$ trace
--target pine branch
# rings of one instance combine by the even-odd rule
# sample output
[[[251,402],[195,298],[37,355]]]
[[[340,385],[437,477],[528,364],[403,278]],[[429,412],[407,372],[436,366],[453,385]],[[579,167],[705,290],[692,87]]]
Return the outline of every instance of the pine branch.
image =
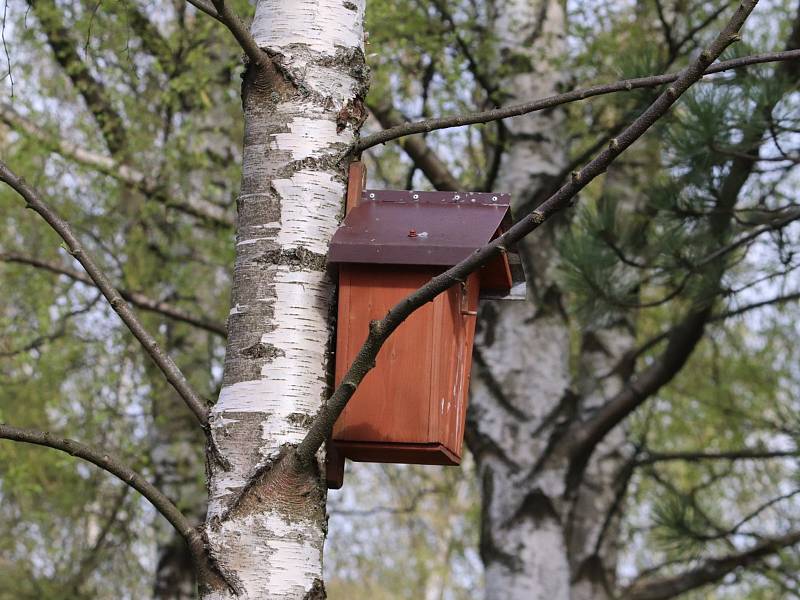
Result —
[[[227,334],[226,324],[194,316],[190,313],[185,311],[166,302],[153,299],[141,293],[118,288],[119,294],[128,302],[140,309],[160,314],[171,319],[189,324],[224,338]],[[10,262],[27,265],[59,275],[63,275],[83,284],[96,287],[94,281],[83,273],[54,263],[15,253],[0,253],[0,261]]]
[[[736,316],[738,316],[750,311],[767,306],[786,303],[794,301],[800,300],[800,292],[790,293],[791,294],[780,295],[761,301],[749,304],[713,315],[711,318],[712,321],[724,320]]]
[[[565,438],[565,444],[572,460],[571,479],[577,481],[596,446],[613,428],[650,397],[670,381],[683,367],[703,336],[705,326],[712,316],[712,302],[708,301],[703,307],[692,311],[677,325],[666,334],[667,346],[661,355],[649,366],[629,379],[624,388],[607,402],[586,422],[579,424],[578,429]],[[737,200],[756,163],[756,159],[737,157],[732,161],[727,175],[718,190],[716,210],[708,217],[710,232],[716,240],[722,241],[730,227],[730,217],[733,213]],[[787,48],[796,53],[800,42],[800,13],[788,38]],[[742,142],[743,147],[753,146],[763,141],[763,130],[751,130]],[[778,101],[771,97],[755,109],[755,114],[771,114]],[[797,63],[785,62],[780,65],[785,74],[792,75]],[[723,266],[717,265],[717,281],[722,280]],[[794,89],[793,84],[787,84],[786,93]],[[712,260],[702,260],[703,265],[708,264]]]
[[[553,215],[569,206],[577,194],[590,182],[605,171],[610,164],[663,116],[684,92],[703,76],[708,66],[731,44],[741,39],[738,31],[759,0],[742,1],[729,22],[707,49],[680,74],[673,84],[666,90],[616,138],[612,139],[607,148],[580,170],[574,172],[568,182],[535,210],[523,217],[505,233],[472,254],[396,304],[382,320],[371,321],[368,336],[339,386],[314,419],[308,433],[297,449],[298,457],[306,463],[312,462],[317,451],[330,435],[334,423],[365,376],[375,365],[375,359],[382,346],[395,329],[416,310],[453,285],[465,280],[466,276],[486,263],[504,248],[528,235]]]
[[[489,122],[539,111],[601,95],[659,86],[677,81],[682,72],[622,80],[614,83],[598,85],[540,99],[531,102],[483,111],[429,119],[398,125],[377,133],[363,137],[355,145],[354,152],[359,153],[371,147],[410,135],[429,132],[436,130]],[[800,59],[800,50],[785,51],[755,55],[723,61],[706,69],[700,77],[753,65],[782,61],[792,61]]]
[[[624,590],[621,597],[631,600],[666,600],[709,584],[718,582],[728,574],[738,569],[750,566],[771,555],[800,542],[800,531],[793,531],[782,536],[768,539],[746,551],[703,561],[698,567],[673,576],[640,580],[635,582]]]
[[[41,199],[38,193],[0,161],[0,180],[6,183],[26,201],[26,205],[40,215],[60,236],[66,244],[69,251],[80,263],[131,332],[141,344],[205,429],[208,421],[208,409],[205,402],[191,386],[177,365],[161,348],[157,341],[143,326],[135,314],[114,287],[109,278],[86,251],[68,224],[47,204]]]

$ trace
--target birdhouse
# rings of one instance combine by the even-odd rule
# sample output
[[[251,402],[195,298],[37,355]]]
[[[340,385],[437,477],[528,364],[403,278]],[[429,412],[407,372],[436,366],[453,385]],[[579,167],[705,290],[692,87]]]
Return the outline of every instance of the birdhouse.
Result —
[[[459,465],[461,458],[477,307],[480,292],[507,293],[513,283],[508,257],[505,252],[413,313],[388,339],[377,356],[375,368],[367,374],[336,422],[328,448],[328,486],[341,488],[345,457],[355,461],[448,465]],[[370,321],[383,318],[391,307],[439,273],[456,264],[499,234],[509,218],[509,195],[492,193],[365,190],[357,200],[351,171],[349,212],[330,242],[328,261],[338,266],[339,288],[335,367],[336,386],[340,383],[366,338]]]

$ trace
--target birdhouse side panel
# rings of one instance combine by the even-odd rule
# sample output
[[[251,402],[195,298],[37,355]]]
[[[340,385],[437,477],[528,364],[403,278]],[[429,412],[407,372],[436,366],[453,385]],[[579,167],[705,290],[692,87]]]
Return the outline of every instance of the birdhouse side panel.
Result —
[[[333,435],[334,441],[405,443],[433,443],[429,426],[434,322],[434,305],[430,302],[411,315],[386,342],[378,355],[375,368],[367,374],[335,425]],[[383,318],[391,307],[429,280],[433,274],[429,269],[391,268],[362,265],[342,265],[340,269],[340,290],[337,328],[336,385],[341,381],[367,336],[370,320]]]
[[[436,406],[437,438],[450,452],[459,457],[462,455],[463,435],[468,399],[469,374],[471,367],[471,353],[474,336],[476,313],[480,283],[478,274],[472,274],[468,278],[465,286],[458,285],[451,288],[442,297],[447,314],[440,347],[437,353],[448,359],[441,362],[441,368],[434,375],[436,396],[439,400]]]

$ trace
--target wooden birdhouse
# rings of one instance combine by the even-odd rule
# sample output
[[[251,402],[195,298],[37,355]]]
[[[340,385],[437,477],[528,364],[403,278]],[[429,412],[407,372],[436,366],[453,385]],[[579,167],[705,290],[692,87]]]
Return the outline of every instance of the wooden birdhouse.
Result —
[[[375,368],[367,374],[336,423],[328,447],[328,486],[341,488],[345,457],[355,461],[448,465],[459,465],[461,458],[478,299],[482,291],[507,292],[513,285],[508,256],[504,253],[412,314],[389,338],[378,355]],[[377,190],[365,190],[358,199],[352,196],[359,191],[351,171],[347,216],[331,241],[328,260],[339,268],[339,290],[335,369],[336,386],[339,384],[367,336],[370,320],[383,318],[398,301],[497,236],[509,218],[509,198],[508,194]]]

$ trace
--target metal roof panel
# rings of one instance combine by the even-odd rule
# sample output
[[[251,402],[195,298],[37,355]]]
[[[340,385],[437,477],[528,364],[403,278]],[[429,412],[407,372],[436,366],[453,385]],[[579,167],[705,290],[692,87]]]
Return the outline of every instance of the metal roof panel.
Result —
[[[510,198],[509,194],[466,192],[431,192],[384,190],[365,190],[360,204],[350,211],[331,241],[328,258],[330,263],[361,263],[452,266],[491,240],[505,219],[509,216]]]

